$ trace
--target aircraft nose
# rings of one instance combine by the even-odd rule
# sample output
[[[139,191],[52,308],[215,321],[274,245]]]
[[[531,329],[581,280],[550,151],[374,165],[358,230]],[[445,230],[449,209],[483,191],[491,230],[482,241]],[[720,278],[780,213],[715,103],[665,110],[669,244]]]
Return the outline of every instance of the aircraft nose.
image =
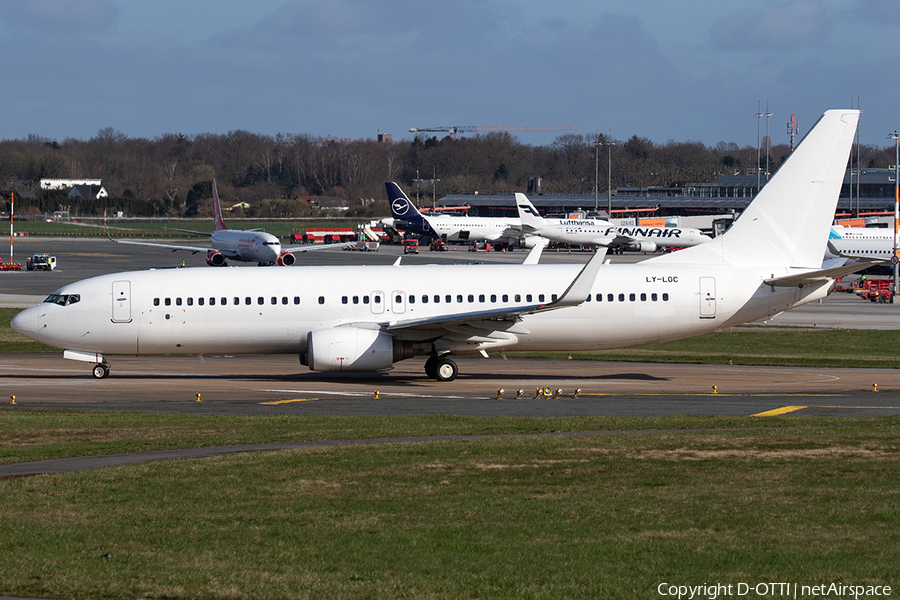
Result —
[[[12,329],[18,333],[27,337],[34,339],[38,330],[38,326],[37,311],[35,307],[31,307],[19,313],[12,319],[10,324]]]

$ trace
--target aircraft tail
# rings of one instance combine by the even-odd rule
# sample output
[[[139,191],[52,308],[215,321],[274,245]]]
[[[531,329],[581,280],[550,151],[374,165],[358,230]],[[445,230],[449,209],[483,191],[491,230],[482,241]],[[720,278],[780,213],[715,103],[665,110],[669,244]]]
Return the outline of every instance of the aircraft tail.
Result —
[[[215,219],[214,230],[219,231],[228,229],[223,220],[219,197],[217,191],[216,181],[213,177],[212,184],[212,188],[214,204],[214,211]]]
[[[544,220],[530,201],[523,193],[515,193],[515,199],[518,212],[522,225],[524,231],[534,231],[538,230],[543,226]]]
[[[430,231],[430,226],[421,214],[407,196],[396,183],[390,182],[385,183],[389,203],[391,208],[392,217],[396,220],[408,224],[410,229],[424,233]]]
[[[817,122],[728,231],[708,242],[661,257],[649,259],[653,262],[759,265],[813,269],[821,268],[860,113],[856,110],[828,110]]]

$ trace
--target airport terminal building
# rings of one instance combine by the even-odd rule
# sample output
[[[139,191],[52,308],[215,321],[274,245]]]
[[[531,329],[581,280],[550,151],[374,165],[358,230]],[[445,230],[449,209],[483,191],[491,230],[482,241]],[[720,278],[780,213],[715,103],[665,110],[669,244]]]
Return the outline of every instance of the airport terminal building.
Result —
[[[541,194],[539,181],[530,186],[529,200],[544,213],[552,214],[606,212],[611,208],[612,218],[638,218],[701,215],[732,215],[741,213],[766,182],[765,172],[758,175],[719,175],[716,183],[694,183],[679,187],[618,187],[609,196],[605,190],[595,194]],[[894,213],[895,173],[892,169],[847,170],[838,205],[838,215],[850,218]],[[503,194],[451,194],[437,201],[438,207],[468,207],[471,216],[513,216],[517,213],[512,192]]]

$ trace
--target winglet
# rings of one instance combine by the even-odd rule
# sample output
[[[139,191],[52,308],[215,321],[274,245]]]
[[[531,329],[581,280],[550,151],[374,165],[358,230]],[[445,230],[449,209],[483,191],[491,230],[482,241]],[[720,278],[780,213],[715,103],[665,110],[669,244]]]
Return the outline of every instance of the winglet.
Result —
[[[569,286],[562,296],[555,301],[548,304],[538,309],[539,312],[572,306],[576,306],[582,304],[590,294],[600,268],[602,267],[607,251],[607,247],[598,247],[594,255],[583,268]]]
[[[215,223],[214,230],[219,231],[228,229],[223,220],[219,197],[217,191],[216,181],[213,177],[212,184],[212,188],[214,204]]]

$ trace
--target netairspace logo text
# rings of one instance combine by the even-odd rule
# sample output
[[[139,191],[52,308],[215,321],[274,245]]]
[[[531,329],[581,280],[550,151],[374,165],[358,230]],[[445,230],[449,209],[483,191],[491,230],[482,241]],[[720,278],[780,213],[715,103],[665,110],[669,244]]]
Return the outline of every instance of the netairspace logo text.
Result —
[[[657,592],[659,596],[681,600],[705,599],[712,600],[728,598],[790,598],[845,597],[857,600],[861,598],[890,597],[892,589],[890,586],[860,585],[837,583],[808,585],[795,583],[781,582],[721,584],[681,585],[665,582],[658,585]]]

